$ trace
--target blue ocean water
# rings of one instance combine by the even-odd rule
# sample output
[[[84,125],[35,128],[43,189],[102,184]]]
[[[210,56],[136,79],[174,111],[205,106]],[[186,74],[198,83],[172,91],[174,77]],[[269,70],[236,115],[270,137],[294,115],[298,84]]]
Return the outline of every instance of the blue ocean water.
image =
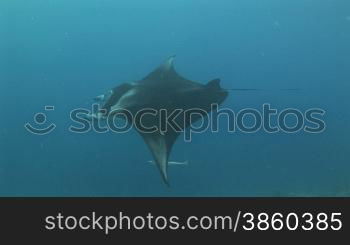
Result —
[[[350,2],[346,0],[295,0],[291,1],[261,0],[179,0],[173,1],[151,0],[79,0],[73,1],[63,0],[11,1],[0,2],[0,112],[0,196],[350,196],[349,122],[350,60]],[[278,109],[293,107],[303,111],[313,107],[325,109],[326,130],[318,134],[310,134],[302,131],[294,134],[281,133],[271,134],[261,131],[251,134],[225,132],[196,134],[190,144],[179,139],[169,157],[175,161],[189,160],[188,166],[169,166],[170,189],[163,184],[158,170],[146,162],[152,159],[150,152],[135,130],[125,134],[75,134],[68,131],[70,123],[69,114],[72,109],[89,106],[92,98],[123,82],[141,79],[169,56],[177,54],[175,65],[178,72],[188,78],[205,83],[214,78],[220,77],[224,88],[258,88],[262,91],[232,91],[223,105],[236,111],[248,107],[260,110],[265,102]],[[35,113],[44,111],[46,105],[53,105],[56,110],[47,112],[47,119],[58,126],[53,132],[43,136],[30,134],[24,127],[25,122],[33,123]],[[280,90],[289,88],[301,89],[296,91]]]

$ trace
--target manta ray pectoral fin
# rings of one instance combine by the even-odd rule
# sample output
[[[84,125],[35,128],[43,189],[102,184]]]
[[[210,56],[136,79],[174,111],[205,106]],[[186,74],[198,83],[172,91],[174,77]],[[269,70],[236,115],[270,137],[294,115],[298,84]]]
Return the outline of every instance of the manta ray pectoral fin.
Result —
[[[139,132],[148,146],[153,156],[155,162],[158,168],[165,183],[169,186],[167,170],[168,170],[168,164],[169,164],[168,160],[169,156],[172,146],[178,136],[174,133],[168,132],[164,135],[159,133],[160,132],[150,133],[145,133]]]
[[[143,79],[144,80],[161,80],[169,76],[177,76],[177,73],[175,72],[174,65],[175,55],[171,56],[156,69]]]
[[[169,154],[167,145],[164,136],[155,134],[143,134],[143,137],[149,148],[154,158],[155,162],[161,173],[161,175],[164,181],[167,185],[169,185],[168,180],[167,170],[168,166],[168,156]]]
[[[173,55],[169,57],[163,65],[163,69],[168,70],[169,70],[173,67],[174,61],[176,57],[176,55]]]
[[[215,79],[210,81],[205,85],[208,87],[215,89],[219,89],[221,88],[220,85],[221,80],[219,79]]]

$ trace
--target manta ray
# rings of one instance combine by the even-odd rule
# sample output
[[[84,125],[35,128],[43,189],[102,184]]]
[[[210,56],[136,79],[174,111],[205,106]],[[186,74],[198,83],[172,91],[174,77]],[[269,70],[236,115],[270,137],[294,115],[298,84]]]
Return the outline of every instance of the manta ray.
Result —
[[[91,118],[98,119],[104,119],[123,110],[127,110],[132,117],[127,117],[126,120],[133,125],[141,136],[151,152],[153,156],[155,165],[157,166],[165,183],[169,186],[168,175],[169,156],[172,148],[178,137],[189,126],[202,118],[199,114],[190,116],[186,115],[186,111],[197,109],[209,113],[212,109],[213,104],[220,104],[228,97],[228,90],[221,88],[220,83],[220,79],[215,79],[203,84],[187,79],[177,73],[174,67],[174,60],[175,56],[171,56],[166,61],[145,77],[139,81],[121,84],[110,90],[106,94],[96,97],[96,100],[101,102],[101,109],[97,112],[90,114]],[[176,127],[167,127],[163,131],[159,125],[161,118],[160,113],[154,113],[163,110],[169,115],[178,112],[175,119]],[[141,117],[137,117],[138,113],[143,110],[147,112]],[[139,130],[141,129],[153,129],[151,130]],[[150,109],[154,112],[150,113]]]

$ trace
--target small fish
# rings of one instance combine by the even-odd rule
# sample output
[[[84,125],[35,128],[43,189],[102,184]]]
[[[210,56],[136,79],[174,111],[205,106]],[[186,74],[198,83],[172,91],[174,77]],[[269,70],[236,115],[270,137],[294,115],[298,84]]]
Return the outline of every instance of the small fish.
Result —
[[[188,165],[188,160],[187,160],[183,162],[169,161],[168,164],[171,165]],[[153,164],[154,166],[155,162],[151,160],[150,160],[146,162],[152,164]]]

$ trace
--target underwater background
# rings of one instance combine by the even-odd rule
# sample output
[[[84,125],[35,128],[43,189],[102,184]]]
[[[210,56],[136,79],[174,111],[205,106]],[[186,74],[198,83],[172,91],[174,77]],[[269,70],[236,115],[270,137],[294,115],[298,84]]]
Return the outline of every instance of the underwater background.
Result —
[[[350,159],[349,155],[350,117],[349,107],[350,75],[350,0],[219,0],[215,1],[203,0],[74,0],[2,0],[0,7],[0,196],[350,196]],[[177,54],[175,65],[178,72],[189,79],[205,83],[217,77],[221,78],[223,88],[256,88],[262,91],[232,91],[223,105],[236,111],[247,107],[261,110],[263,103],[270,103],[273,108],[282,109],[293,107],[304,111],[310,108],[323,108],[326,112],[323,118],[328,128],[322,133],[312,134],[301,131],[295,134],[279,133],[271,134],[261,131],[252,134],[220,132],[195,134],[191,143],[185,143],[180,136],[169,158],[174,161],[190,161],[187,166],[169,166],[170,188],[163,184],[158,169],[146,162],[153,158],[141,137],[133,130],[125,134],[97,133],[76,134],[69,132],[70,121],[69,114],[72,109],[90,106],[92,98],[121,83],[141,79],[172,54]],[[34,126],[33,117],[38,112],[43,112],[46,105],[54,106],[56,110],[45,112],[49,123],[54,123],[58,126],[52,133],[41,136],[31,134],[23,127],[28,122]],[[300,90],[282,90],[291,88]]]

